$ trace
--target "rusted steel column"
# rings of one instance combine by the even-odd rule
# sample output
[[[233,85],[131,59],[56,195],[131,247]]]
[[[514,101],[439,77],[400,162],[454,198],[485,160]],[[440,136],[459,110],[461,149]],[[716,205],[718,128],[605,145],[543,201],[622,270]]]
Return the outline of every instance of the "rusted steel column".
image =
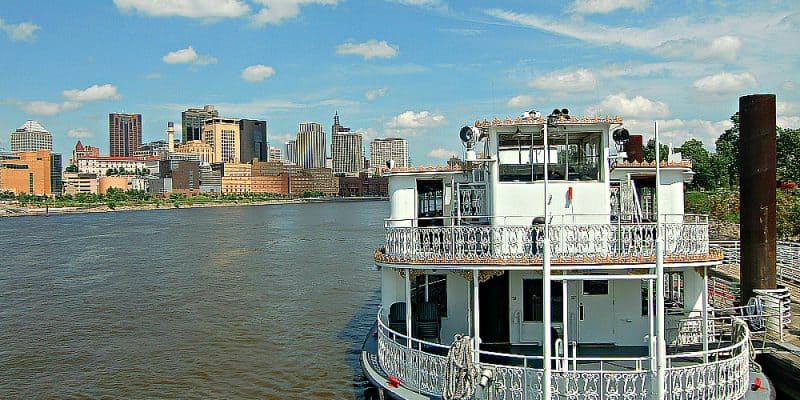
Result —
[[[776,289],[776,100],[774,94],[757,94],[740,97],[739,107],[740,127],[740,158],[741,162],[740,179],[740,233],[741,237],[740,256],[741,299],[743,305],[753,295],[753,289]]]

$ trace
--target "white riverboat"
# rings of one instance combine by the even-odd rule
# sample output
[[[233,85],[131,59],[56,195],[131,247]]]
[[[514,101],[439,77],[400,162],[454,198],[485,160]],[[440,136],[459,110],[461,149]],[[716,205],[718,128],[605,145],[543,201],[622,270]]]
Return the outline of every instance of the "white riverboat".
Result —
[[[384,397],[404,399],[661,399],[730,399],[775,397],[767,380],[754,370],[749,323],[734,317],[719,317],[708,309],[708,270],[722,263],[722,251],[709,245],[707,216],[684,214],[684,183],[692,178],[691,164],[672,154],[661,164],[631,161],[621,149],[629,134],[618,117],[574,118],[565,110],[555,110],[547,117],[530,111],[515,119],[477,121],[461,130],[466,162],[446,167],[394,168],[389,171],[390,216],[385,221],[385,243],[373,255],[382,281],[380,303],[374,327],[363,344],[362,363],[365,374]]]

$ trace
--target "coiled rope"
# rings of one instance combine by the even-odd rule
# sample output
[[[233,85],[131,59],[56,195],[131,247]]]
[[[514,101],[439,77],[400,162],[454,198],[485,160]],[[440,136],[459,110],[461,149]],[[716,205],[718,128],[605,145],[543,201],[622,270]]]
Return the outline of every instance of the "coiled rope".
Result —
[[[446,364],[442,385],[442,396],[443,400],[458,400],[469,399],[472,395],[475,389],[479,374],[479,368],[474,364],[473,357],[473,351],[470,338],[460,334],[456,334],[447,355]]]

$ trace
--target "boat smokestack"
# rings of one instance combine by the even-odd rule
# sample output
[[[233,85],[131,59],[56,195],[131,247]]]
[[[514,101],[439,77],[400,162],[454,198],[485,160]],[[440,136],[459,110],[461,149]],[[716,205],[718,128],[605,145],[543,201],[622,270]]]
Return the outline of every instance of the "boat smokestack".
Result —
[[[740,249],[741,304],[745,304],[753,295],[753,289],[776,289],[776,115],[776,96],[772,94],[757,94],[740,97],[739,102],[740,150],[740,198],[741,202],[740,223],[741,244]]]
[[[175,132],[174,127],[174,123],[172,122],[168,122],[167,134],[168,144],[169,153],[173,153],[175,149],[174,146],[174,136]]]

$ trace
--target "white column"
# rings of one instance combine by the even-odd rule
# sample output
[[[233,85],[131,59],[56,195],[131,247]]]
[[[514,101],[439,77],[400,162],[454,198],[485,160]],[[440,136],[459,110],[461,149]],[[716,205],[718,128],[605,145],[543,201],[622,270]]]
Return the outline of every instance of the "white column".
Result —
[[[480,330],[479,285],[479,275],[480,271],[476,270],[473,270],[473,306],[472,304],[473,312],[473,323],[474,327],[473,330],[474,334],[473,338],[474,346],[474,361],[479,363],[480,337]]]
[[[543,297],[544,301],[543,308],[543,359],[544,365],[543,388],[543,399],[551,399],[552,354],[551,339],[551,276],[550,253],[550,245],[549,238],[544,239],[543,264]]]
[[[656,343],[655,334],[655,316],[654,293],[654,281],[650,278],[648,281],[648,305],[649,345],[649,350],[651,361],[651,371],[655,374],[657,367],[657,358],[656,356],[657,352],[655,344]]]
[[[663,242],[661,238],[656,239],[656,291],[657,343],[657,357],[656,392],[658,400],[664,400],[666,397],[665,385],[666,371],[666,352],[665,329],[664,280],[663,249]]]
[[[708,270],[707,266],[704,266],[703,271],[703,279],[702,308],[702,339],[704,355],[704,362],[708,364],[708,352],[709,348],[708,337],[709,330],[708,321]]]
[[[406,318],[406,327],[407,343],[407,347],[411,347],[412,328],[411,317],[411,284],[410,277],[411,269],[407,269],[405,278],[405,286]]]
[[[566,279],[562,281],[562,309],[563,351],[563,369],[566,370],[568,363],[567,364],[569,346],[568,335],[568,298],[569,300],[568,291],[568,282]]]

